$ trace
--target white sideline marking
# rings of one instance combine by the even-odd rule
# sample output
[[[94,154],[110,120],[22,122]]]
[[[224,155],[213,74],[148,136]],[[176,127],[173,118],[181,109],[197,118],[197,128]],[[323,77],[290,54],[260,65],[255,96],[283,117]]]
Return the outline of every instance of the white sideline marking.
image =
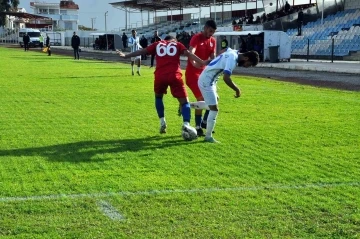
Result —
[[[186,193],[190,194],[197,193],[206,193],[221,192],[232,191],[236,192],[245,191],[257,191],[272,190],[297,189],[320,188],[331,188],[345,186],[353,186],[357,187],[360,186],[360,182],[347,182],[343,183],[319,183],[315,184],[293,185],[283,185],[279,184],[264,186],[245,187],[223,188],[184,189],[162,190],[141,191],[137,191],[131,192],[132,191],[109,192],[92,193],[84,194],[69,194],[47,195],[34,196],[20,197],[1,197],[0,202],[32,201],[40,200],[56,200],[65,199],[88,198],[101,198],[115,196],[149,195],[165,194],[180,193]]]
[[[102,200],[101,201],[97,201],[99,202],[97,203],[100,210],[101,211],[107,216],[111,219],[116,221],[120,221],[125,219],[124,216],[119,213],[109,202]]]

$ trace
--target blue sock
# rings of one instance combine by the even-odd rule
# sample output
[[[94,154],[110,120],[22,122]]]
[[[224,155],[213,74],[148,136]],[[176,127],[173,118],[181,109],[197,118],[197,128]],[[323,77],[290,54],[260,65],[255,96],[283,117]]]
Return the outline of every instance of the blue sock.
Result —
[[[203,118],[203,121],[206,122],[209,114],[209,110],[206,110]]]
[[[159,119],[160,118],[164,117],[164,106],[163,99],[161,98],[157,98],[156,96],[155,101],[155,105],[158,115]]]
[[[190,103],[186,102],[188,103],[183,104],[182,106],[182,110],[183,122],[188,122],[190,123],[191,116],[191,112]]]
[[[200,126],[202,121],[202,115],[195,115],[195,122],[196,126]]]

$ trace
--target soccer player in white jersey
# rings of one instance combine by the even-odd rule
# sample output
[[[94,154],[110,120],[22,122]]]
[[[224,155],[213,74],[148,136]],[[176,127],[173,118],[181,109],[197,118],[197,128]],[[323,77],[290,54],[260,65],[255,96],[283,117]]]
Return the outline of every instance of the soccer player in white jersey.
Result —
[[[132,35],[128,40],[128,45],[130,48],[132,53],[133,52],[134,52],[140,49],[141,49],[140,42],[139,36],[138,38],[136,35],[137,34],[136,30],[133,29],[132,31]],[[141,57],[142,56],[135,56],[137,57],[132,57],[131,60],[132,71],[132,75],[134,75],[134,65],[136,61],[138,66],[137,70],[137,74],[140,76]]]
[[[207,123],[206,132],[204,140],[207,142],[216,143],[219,142],[212,137],[212,133],[214,130],[216,122],[216,118],[218,114],[218,98],[216,85],[220,74],[223,74],[223,79],[228,86],[235,91],[235,98],[240,97],[241,93],[240,89],[235,85],[231,78],[232,73],[236,66],[236,65],[244,67],[256,66],[259,61],[259,56],[257,52],[253,51],[246,52],[241,54],[239,51],[228,48],[224,53],[218,56],[209,63],[206,67],[201,74],[199,78],[198,85],[204,99],[204,101],[200,101],[192,103],[190,103],[191,107],[197,109],[205,109],[210,110],[209,115],[207,119]]]

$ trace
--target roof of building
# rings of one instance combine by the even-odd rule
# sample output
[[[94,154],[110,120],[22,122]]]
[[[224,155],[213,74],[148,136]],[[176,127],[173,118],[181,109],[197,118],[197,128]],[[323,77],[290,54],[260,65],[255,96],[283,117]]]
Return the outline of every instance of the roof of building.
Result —
[[[0,12],[0,15],[5,15],[14,16],[19,18],[36,19],[51,19],[50,17],[46,17],[38,15],[28,13],[18,12]]]
[[[142,11],[159,11],[178,10],[187,8],[191,8],[206,7],[213,6],[215,1],[215,5],[228,5],[242,3],[246,2],[246,0],[189,0],[124,0],[122,1],[110,3],[113,7],[121,9],[130,9]],[[247,2],[256,2],[256,0],[247,0]]]
[[[35,8],[33,7],[40,6],[56,6],[61,8],[62,9],[74,9],[79,10],[79,8],[78,4],[76,4],[71,0],[61,0],[60,3],[42,2],[30,2],[30,7]]]

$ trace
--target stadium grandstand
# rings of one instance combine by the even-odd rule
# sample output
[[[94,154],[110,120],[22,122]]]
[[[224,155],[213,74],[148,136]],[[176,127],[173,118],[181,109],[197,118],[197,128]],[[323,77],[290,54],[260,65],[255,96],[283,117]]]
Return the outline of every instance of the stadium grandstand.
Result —
[[[144,35],[149,39],[152,35],[154,29],[158,30],[160,36],[163,37],[171,32],[180,33],[187,33],[191,34],[200,31],[202,25],[207,19],[191,18],[192,14],[184,14],[182,10],[187,9],[205,7],[218,6],[223,10],[210,13],[210,18],[215,19],[219,26],[226,28],[230,27],[235,30],[251,30],[255,29],[270,30],[278,30],[286,32],[292,40],[292,57],[297,58],[327,58],[334,57],[337,59],[350,59],[353,55],[357,61],[360,57],[360,1],[356,0],[314,0],[302,1],[302,4],[295,4],[300,1],[289,0],[290,9],[286,9],[285,5],[287,1],[283,0],[274,1],[270,0],[257,1],[255,0],[242,0],[238,1],[226,0],[199,0],[195,1],[183,0],[126,0],[124,1],[110,3],[113,7],[125,10],[127,14],[131,14],[131,11],[148,11],[155,12],[155,22],[137,29],[140,35]],[[247,8],[240,10],[224,11],[224,6],[231,6],[234,4],[244,3],[247,5],[248,2],[256,3],[255,8]],[[302,30],[302,34],[298,36],[298,13],[301,9],[304,13]],[[176,10],[181,12],[177,15],[168,14],[165,16],[156,16],[156,12],[166,11],[167,12]],[[130,33],[130,29],[124,29],[127,35]]]

